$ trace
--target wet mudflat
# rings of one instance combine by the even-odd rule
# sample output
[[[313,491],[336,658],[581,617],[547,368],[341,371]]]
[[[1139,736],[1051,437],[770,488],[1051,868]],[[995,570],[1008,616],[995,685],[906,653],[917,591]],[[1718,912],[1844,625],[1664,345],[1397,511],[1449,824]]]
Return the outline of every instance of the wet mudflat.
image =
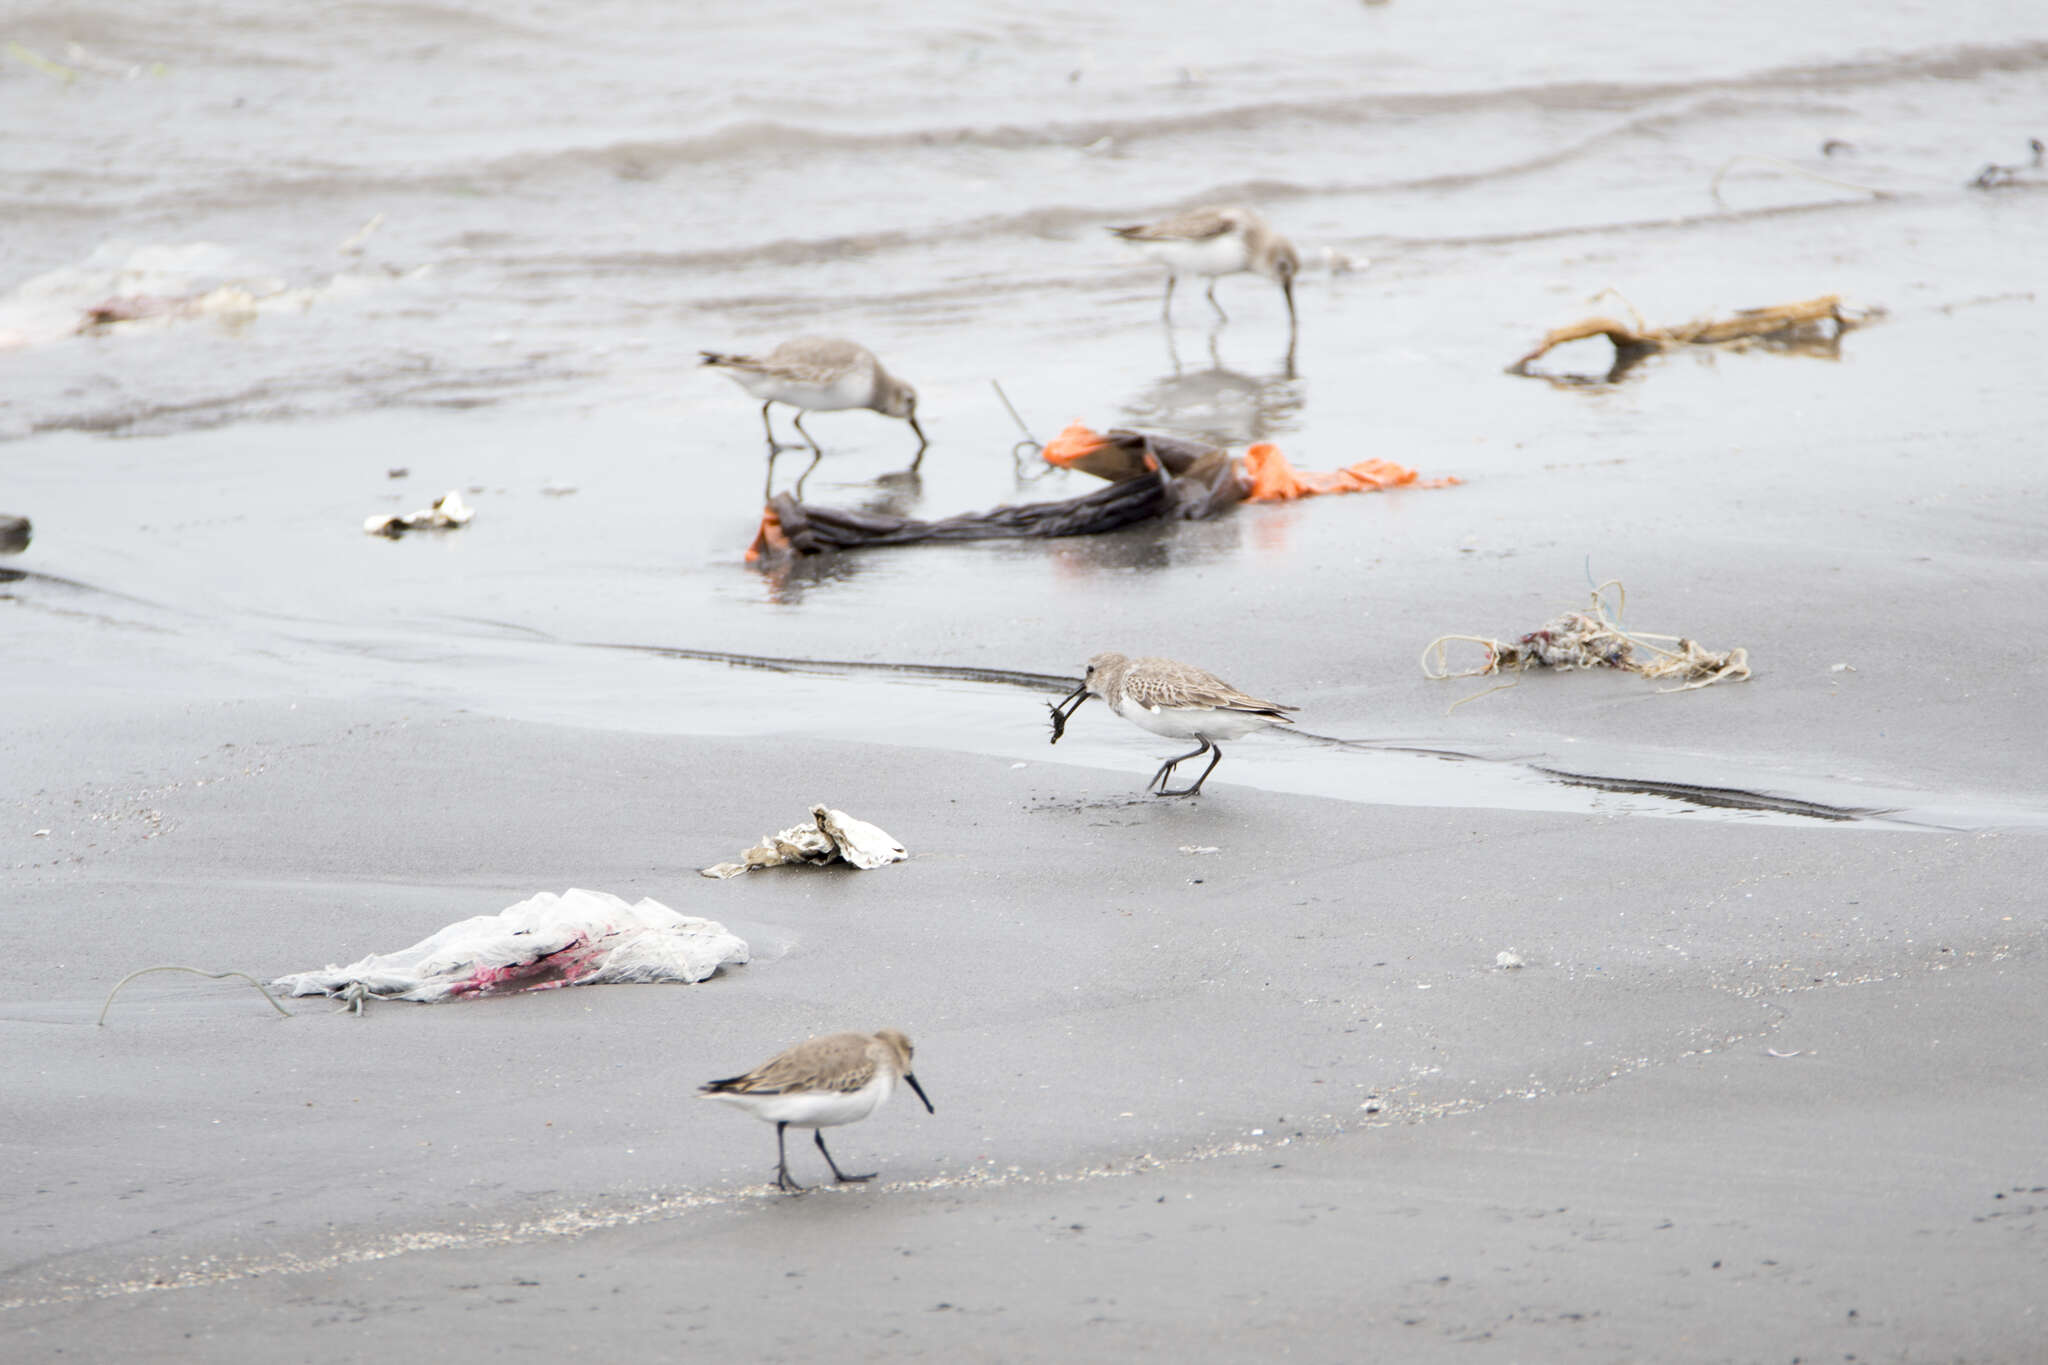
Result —
[[[1564,47],[1569,12],[1474,44],[1449,17],[1394,4],[1325,14],[1314,44],[1183,34],[1160,51],[1143,12],[804,28],[764,11],[679,22],[626,5],[586,20],[413,6],[366,28],[344,14],[133,28],[87,12],[33,16],[18,41],[74,78],[13,60],[0,117],[39,134],[9,203],[2,511],[36,522],[4,593],[5,1118],[0,1333],[22,1358],[238,1358],[285,1333],[302,1359],[345,1359],[394,1324],[453,1337],[481,1310],[536,1353],[688,1340],[764,1357],[1353,1353],[1363,1338],[1409,1358],[2015,1358],[2038,1333],[2042,947],[2032,887],[2043,808],[2033,623],[2045,612],[2037,185],[1966,189],[1985,161],[2023,161],[2048,49],[2002,10],[1877,22],[1849,52],[1831,25],[1733,13],[1718,41],[1642,28]],[[1307,501],[1069,541],[922,546],[750,568],[763,464],[758,404],[693,363],[698,349],[765,349],[796,330],[854,335],[917,385],[932,449],[912,482],[903,424],[861,412],[806,419],[829,451],[806,496],[922,517],[1088,492],[1090,480],[1017,464],[996,378],[1041,440],[1072,418],[1281,447],[1307,469],[1381,456],[1463,485]],[[111,982],[154,961],[277,974],[401,947],[452,921],[576,884],[719,919],[755,957],[695,988],[617,988],[280,1021],[244,987],[148,978],[91,1026]],[[773,1133],[689,1095],[807,1033],[889,1025],[911,1034],[936,1115],[900,1102],[831,1140],[876,1186],[766,1199]],[[1198,802],[1141,795],[1168,745],[1090,706],[1052,749],[1046,707],[1098,650],[1173,654],[1292,705],[1321,741],[1236,741]],[[1449,712],[1481,683],[1428,683],[1417,658],[1435,636],[1531,631],[1611,577],[1629,584],[1629,625],[1748,650],[1756,678],[1676,696],[1621,674],[1539,675]],[[1593,384],[1502,374],[1550,329],[1623,306],[1658,324],[1833,293],[1883,313],[1830,349],[1673,349]],[[1226,326],[1185,286],[1162,327],[1158,275],[1100,229],[1235,197],[1255,199],[1308,257],[1292,362],[1279,291],[1247,275],[1222,281]],[[696,876],[820,800],[881,824],[913,857],[878,871]],[[378,540],[361,525],[457,489],[477,514],[462,530]],[[191,303],[70,334],[90,308],[142,295]],[[1613,348],[1587,339],[1544,358],[1554,373],[1605,377]],[[862,99],[796,78],[863,59]],[[672,53],[689,36],[710,76],[679,88]],[[1346,275],[1313,268],[1325,246],[1374,263]],[[1876,194],[1745,161],[1766,154]]]

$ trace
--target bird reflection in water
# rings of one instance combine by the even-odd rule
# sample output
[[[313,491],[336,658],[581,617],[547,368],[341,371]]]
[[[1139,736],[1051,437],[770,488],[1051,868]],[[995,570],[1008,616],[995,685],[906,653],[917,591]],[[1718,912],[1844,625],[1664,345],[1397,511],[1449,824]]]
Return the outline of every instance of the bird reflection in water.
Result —
[[[1138,429],[1167,430],[1231,448],[1297,431],[1305,394],[1295,368],[1295,337],[1290,330],[1286,350],[1272,372],[1259,376],[1229,367],[1220,356],[1219,328],[1206,334],[1206,368],[1194,369],[1184,362],[1170,327],[1164,331],[1171,372],[1149,383],[1124,406],[1125,425]]]

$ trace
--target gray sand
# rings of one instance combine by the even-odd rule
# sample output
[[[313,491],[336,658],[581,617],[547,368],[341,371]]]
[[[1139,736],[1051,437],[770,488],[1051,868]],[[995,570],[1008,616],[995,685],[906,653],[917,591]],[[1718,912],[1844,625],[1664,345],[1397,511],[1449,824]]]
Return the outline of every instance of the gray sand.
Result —
[[[0,297],[0,512],[35,521],[0,577],[0,1358],[41,1361],[602,1357],[2013,1362],[2040,1356],[2048,1269],[2048,1014],[2040,629],[2048,614],[2040,178],[1989,194],[1963,187],[1985,160],[2019,158],[2048,92],[2048,51],[2010,5],[1845,13],[1735,3],[1694,34],[1557,0],[1502,9],[1355,4],[1234,42],[1219,6],[1125,4],[1089,20],[976,6],[961,22],[612,1],[593,10],[252,7],[237,23],[49,9],[8,35],[73,80],[10,52],[0,125],[19,154]],[[760,515],[759,409],[691,360],[808,330],[857,336],[918,385],[933,449],[912,483],[901,423],[820,413],[816,501],[927,516],[1091,491],[1085,477],[1018,473],[994,376],[1045,438],[1069,418],[1280,445],[1304,469],[1388,457],[1463,486],[1304,502],[1071,542],[930,547],[754,569],[739,559]],[[621,987],[279,1018],[241,983],[147,976],[93,1021],[123,974],[166,961],[270,976],[406,947],[451,922],[572,886],[658,900],[744,936],[754,961],[694,987]],[[772,1129],[692,1094],[810,1033],[904,1028],[937,1114],[904,1099],[830,1140],[871,1186],[776,1195]],[[1449,712],[1480,685],[1424,682],[1416,656],[1439,633],[1518,634],[1623,579],[1631,626],[1749,650],[1755,680],[1676,696],[1615,674],[1543,676]],[[1101,649],[1176,655],[1300,710],[1304,731],[1235,742],[1196,802],[1141,794],[1169,746],[1090,704],[1048,748],[1050,685]],[[1612,286],[1655,324],[1830,292],[1886,312],[1828,354],[1707,350],[1658,358],[1612,386],[1507,378],[1500,368]],[[1304,275],[1296,368],[1271,285],[1230,279],[1220,328],[1190,287],[1162,329],[1158,279],[1100,231],[1211,198],[1253,198],[1302,241],[1377,259],[1367,273]],[[882,825],[914,854],[895,867],[698,877],[820,800]],[[99,298],[245,280],[259,268],[288,287],[250,315],[160,318],[74,335]],[[386,543],[359,528],[458,487],[478,510],[465,530]],[[1825,169],[1846,189],[1752,161],[1707,189],[1738,151]],[[1657,795],[1656,783],[1750,793],[1748,809]],[[1603,373],[1604,342],[1558,364]]]
[[[2035,837],[1382,807],[1227,788],[1195,805],[1137,799],[1139,774],[1028,766],[879,747],[813,743],[789,758],[731,742],[612,736],[464,717],[242,707],[156,718],[202,754],[236,734],[237,766],[162,797],[158,838],[118,821],[62,887],[12,911],[30,946],[13,964],[9,1333],[37,1359],[82,1350],[100,1359],[180,1357],[346,1359],[362,1348],[349,1323],[457,1334],[482,1309],[491,1350],[619,1350],[685,1340],[726,1353],[817,1358],[857,1353],[1017,1358],[1138,1350],[1230,1359],[1276,1339],[1319,1359],[1354,1355],[1360,1331],[1398,1332],[1404,1359],[1485,1344],[1486,1358],[1742,1359],[1840,1349],[1888,1358],[2020,1359],[2037,1328],[2042,973],[2026,906],[2038,861]],[[717,917],[751,940],[757,961],[695,988],[615,988],[340,1016],[309,1000],[281,1021],[243,988],[158,977],[129,987],[103,1030],[90,1025],[112,962],[290,969],[388,947],[556,882],[596,886]],[[891,1021],[913,1027],[935,1117],[903,1102],[834,1137],[843,1164],[883,1172],[867,1189],[773,1196],[771,1129],[691,1098],[693,1084],[756,1061],[764,1040]],[[879,873],[785,871],[714,884],[691,866],[790,814],[783,792],[847,793],[918,855]],[[741,792],[675,775],[737,768]],[[793,1157],[801,1180],[823,1173],[807,1144]]]

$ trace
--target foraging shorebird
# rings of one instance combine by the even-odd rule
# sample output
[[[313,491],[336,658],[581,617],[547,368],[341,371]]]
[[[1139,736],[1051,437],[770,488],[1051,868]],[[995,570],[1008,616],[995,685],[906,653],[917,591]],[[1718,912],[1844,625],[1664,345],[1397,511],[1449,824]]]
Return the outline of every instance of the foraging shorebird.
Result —
[[[1058,743],[1067,721],[1090,696],[1102,698],[1118,716],[1168,738],[1197,740],[1199,748],[1165,761],[1145,788],[1162,796],[1197,795],[1222,756],[1218,740],[1235,739],[1277,723],[1292,723],[1285,713],[1300,709],[1249,696],[1202,669],[1170,659],[1153,657],[1130,659],[1118,653],[1101,653],[1089,660],[1081,685],[1052,709],[1053,720],[1052,742]],[[1176,764],[1213,751],[1209,765],[1191,786],[1169,791],[1164,783]]]
[[[890,1097],[899,1078],[909,1085],[930,1113],[935,1111],[911,1070],[912,1043],[901,1031],[886,1028],[871,1035],[851,1032],[811,1038],[742,1075],[701,1085],[700,1097],[729,1103],[776,1127],[778,1146],[777,1187],[795,1193],[806,1189],[789,1176],[784,1133],[788,1126],[813,1128],[817,1146],[840,1183],[870,1181],[874,1174],[848,1175],[839,1170],[823,1139],[822,1128],[855,1122],[868,1116]]]
[[[1115,235],[1166,266],[1169,273],[1161,317],[1170,321],[1171,298],[1181,273],[1209,277],[1207,298],[1221,318],[1229,319],[1213,294],[1218,277],[1252,271],[1278,282],[1286,302],[1292,331],[1296,319],[1292,287],[1301,265],[1295,249],[1287,239],[1274,231],[1258,212],[1242,205],[1195,209],[1152,224],[1109,228]]]
[[[784,447],[774,436],[768,410],[778,401],[797,409],[795,428],[813,452],[813,460],[796,483],[800,495],[802,482],[822,457],[822,450],[801,423],[803,412],[867,409],[907,421],[920,442],[909,470],[915,472],[929,443],[916,418],[917,394],[912,386],[889,373],[871,352],[854,342],[834,338],[800,337],[782,343],[764,357],[702,351],[702,365],[718,369],[763,402],[762,415],[769,448],[769,478],[771,488],[774,459]]]

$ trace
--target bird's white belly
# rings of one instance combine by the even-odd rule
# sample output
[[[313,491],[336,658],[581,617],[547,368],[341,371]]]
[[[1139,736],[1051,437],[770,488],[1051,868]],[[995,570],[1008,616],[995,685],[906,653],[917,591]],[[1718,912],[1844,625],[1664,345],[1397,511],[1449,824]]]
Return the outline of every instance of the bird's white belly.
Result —
[[[1163,706],[1157,710],[1124,697],[1112,707],[1118,715],[1154,733],[1177,739],[1219,741],[1237,738],[1268,726],[1270,718],[1237,711],[1208,708],[1177,709]]]
[[[729,374],[755,397],[768,401],[777,401],[810,411],[832,411],[865,407],[873,394],[873,381],[867,374],[857,371],[850,371],[826,383],[799,381],[770,374],[741,370],[728,370]]]
[[[1141,242],[1140,247],[1145,254],[1162,263],[1175,275],[1221,276],[1248,270],[1249,259],[1244,238],[1239,233],[1223,233],[1211,238],[1152,241]]]
[[[888,1098],[893,1089],[893,1077],[879,1070],[876,1077],[860,1090],[851,1092],[809,1091],[769,1095],[715,1093],[707,1096],[742,1108],[764,1121],[814,1128],[843,1125],[866,1118]]]

